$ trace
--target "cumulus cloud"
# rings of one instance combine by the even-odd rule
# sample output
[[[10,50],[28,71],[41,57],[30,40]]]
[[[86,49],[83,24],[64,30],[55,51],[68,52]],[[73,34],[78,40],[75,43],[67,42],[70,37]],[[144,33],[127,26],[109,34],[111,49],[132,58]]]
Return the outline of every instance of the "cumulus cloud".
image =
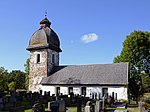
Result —
[[[89,33],[91,34],[86,34],[81,37],[81,41],[84,43],[88,43],[98,40],[98,35],[94,33]]]

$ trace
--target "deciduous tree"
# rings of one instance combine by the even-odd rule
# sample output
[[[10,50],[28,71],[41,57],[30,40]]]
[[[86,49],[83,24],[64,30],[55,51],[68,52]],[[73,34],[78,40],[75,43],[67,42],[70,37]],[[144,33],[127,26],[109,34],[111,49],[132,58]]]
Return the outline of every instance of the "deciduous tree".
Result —
[[[14,71],[10,72],[9,77],[9,83],[10,83],[14,82],[15,86],[15,90],[18,89],[25,89],[25,73],[19,70],[12,70]]]
[[[114,58],[114,63],[123,62],[129,62],[129,72],[130,76],[129,85],[130,93],[136,97],[143,93],[141,74],[149,74],[150,72],[150,32],[135,31],[128,35],[123,43],[123,47],[121,52],[118,56]]]

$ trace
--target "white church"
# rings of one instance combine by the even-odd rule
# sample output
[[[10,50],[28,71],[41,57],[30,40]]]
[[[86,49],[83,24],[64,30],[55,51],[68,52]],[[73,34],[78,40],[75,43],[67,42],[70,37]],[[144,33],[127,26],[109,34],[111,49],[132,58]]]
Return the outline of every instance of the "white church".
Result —
[[[59,53],[63,51],[61,50],[60,46],[60,42],[57,34],[50,28],[51,22],[46,18],[44,18],[40,23],[40,28],[31,36],[27,50],[30,51],[30,60],[29,64],[30,68],[29,75],[29,91],[35,92],[39,92],[40,90],[50,92],[51,96],[53,94],[69,94],[72,92],[75,94],[84,95],[89,98],[91,94],[98,94],[102,97],[106,94],[110,95],[115,94],[117,95],[117,99],[123,99],[127,100],[128,96],[127,94],[128,76],[128,63],[101,64],[81,65],[69,65],[63,66],[59,65]]]

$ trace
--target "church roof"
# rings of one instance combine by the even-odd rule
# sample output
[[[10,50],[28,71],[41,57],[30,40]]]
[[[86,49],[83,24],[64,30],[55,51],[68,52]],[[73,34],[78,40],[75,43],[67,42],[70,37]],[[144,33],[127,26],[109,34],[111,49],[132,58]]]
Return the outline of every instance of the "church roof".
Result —
[[[51,22],[46,18],[44,18],[40,23],[41,26],[40,29],[39,29],[34,33],[33,34],[30,39],[28,48],[26,49],[30,51],[31,50],[39,49],[43,49],[48,48],[58,52],[59,52],[63,51],[60,49],[60,42],[57,34],[50,28]]]
[[[51,75],[42,79],[41,84],[50,85],[56,84],[63,85],[69,85],[73,84],[82,85],[118,85],[124,85],[128,84],[128,63],[116,63],[114,64],[102,64],[84,65],[77,65],[61,66],[55,67]]]

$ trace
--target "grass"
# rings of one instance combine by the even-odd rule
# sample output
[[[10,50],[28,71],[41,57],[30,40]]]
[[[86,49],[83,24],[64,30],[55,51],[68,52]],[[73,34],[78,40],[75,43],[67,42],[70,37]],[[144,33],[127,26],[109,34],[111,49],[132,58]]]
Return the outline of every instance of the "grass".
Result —
[[[133,109],[136,111],[134,112],[139,112],[139,108],[137,107]]]
[[[68,107],[66,108],[70,111],[68,112],[77,112],[77,108],[75,107]],[[24,111],[26,112],[32,112],[32,109],[28,109],[26,110]],[[47,110],[48,110],[48,108],[44,109]]]
[[[66,108],[70,111],[68,112],[77,112],[77,108],[75,107],[68,107]]]
[[[127,110],[124,108],[106,108],[107,112],[109,110]]]
[[[24,111],[26,112],[32,112],[32,109],[28,109],[26,110]],[[48,110],[48,108],[45,108],[45,110]]]

